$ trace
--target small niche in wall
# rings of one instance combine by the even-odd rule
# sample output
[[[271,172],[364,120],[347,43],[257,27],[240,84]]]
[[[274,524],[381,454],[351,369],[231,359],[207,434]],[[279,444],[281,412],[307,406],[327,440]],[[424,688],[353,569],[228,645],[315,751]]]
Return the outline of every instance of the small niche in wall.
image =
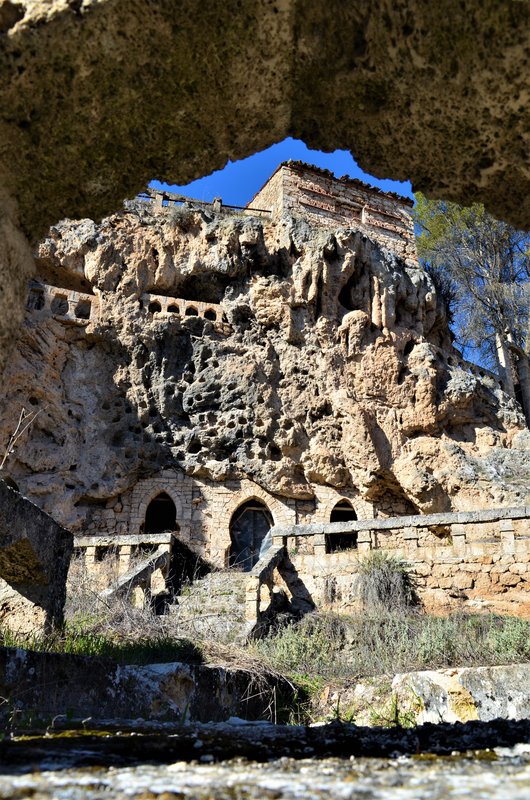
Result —
[[[69,308],[68,300],[66,295],[55,295],[51,302],[51,310],[53,314],[61,316],[65,316],[68,312]]]
[[[43,289],[36,287],[32,287],[30,290],[26,306],[28,310],[41,310],[44,306],[45,302],[45,298]]]
[[[81,319],[87,320],[90,319],[91,309],[91,302],[86,299],[80,299],[77,304],[75,308],[75,316]]]

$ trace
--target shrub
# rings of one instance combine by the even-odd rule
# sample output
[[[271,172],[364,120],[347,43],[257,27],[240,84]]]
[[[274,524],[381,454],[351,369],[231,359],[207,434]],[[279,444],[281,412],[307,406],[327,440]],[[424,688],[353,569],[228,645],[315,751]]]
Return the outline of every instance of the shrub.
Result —
[[[418,599],[415,584],[404,561],[381,550],[375,550],[359,563],[360,596],[365,608],[372,610],[397,610],[409,608],[418,604]]]
[[[505,664],[529,660],[530,656],[530,622],[516,618],[487,615],[472,615],[461,613],[446,617],[429,616],[416,610],[396,614],[383,610],[352,618],[314,613],[251,645],[252,651],[270,667],[288,675],[295,683],[306,683],[339,682],[385,674],[390,675],[405,671],[461,666]]]

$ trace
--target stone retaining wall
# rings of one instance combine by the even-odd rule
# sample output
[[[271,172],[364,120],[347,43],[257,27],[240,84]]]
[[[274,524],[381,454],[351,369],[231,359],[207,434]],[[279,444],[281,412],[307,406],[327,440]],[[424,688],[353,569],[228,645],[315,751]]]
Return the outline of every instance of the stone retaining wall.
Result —
[[[316,607],[336,611],[350,611],[358,606],[358,579],[359,561],[375,549],[383,549],[407,562],[417,582],[420,595],[427,606],[440,607],[466,603],[471,606],[507,610],[524,615],[530,614],[530,507],[521,507],[371,520],[320,525],[276,527],[273,531],[273,545],[285,545],[287,557],[287,573],[294,571],[304,588],[304,599],[310,598]],[[341,536],[341,550],[333,551],[333,537]]]

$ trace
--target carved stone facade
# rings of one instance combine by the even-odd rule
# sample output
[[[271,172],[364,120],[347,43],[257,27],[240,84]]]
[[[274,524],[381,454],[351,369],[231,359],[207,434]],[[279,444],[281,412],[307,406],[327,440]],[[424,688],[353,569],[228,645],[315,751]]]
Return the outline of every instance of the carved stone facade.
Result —
[[[274,496],[251,480],[227,481],[221,483],[190,477],[177,470],[165,470],[158,474],[138,482],[131,491],[109,500],[105,509],[95,509],[83,533],[83,547],[96,547],[97,538],[101,538],[102,546],[128,547],[126,542],[149,543],[150,537],[145,528],[147,510],[150,503],[162,494],[167,494],[175,505],[176,515],[176,535],[181,542],[219,568],[228,566],[231,543],[230,526],[235,514],[240,507],[252,500],[261,502],[270,514],[274,525],[286,525],[329,522],[335,505],[347,499],[358,518],[373,517],[373,507],[350,490],[341,492],[327,486],[315,486],[315,498],[310,502]],[[123,558],[120,571],[128,568],[128,560]],[[130,553],[126,549],[121,555],[127,557]],[[85,536],[95,537],[89,543]]]

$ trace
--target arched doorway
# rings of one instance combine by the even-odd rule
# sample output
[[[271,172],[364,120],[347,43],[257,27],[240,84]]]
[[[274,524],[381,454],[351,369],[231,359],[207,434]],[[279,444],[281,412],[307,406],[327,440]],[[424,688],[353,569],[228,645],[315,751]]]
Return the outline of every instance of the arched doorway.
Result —
[[[335,533],[326,535],[326,553],[339,552],[345,550],[357,548],[357,532],[350,533]],[[330,522],[347,522],[357,520],[357,515],[351,504],[348,500],[344,499],[337,503],[331,511]]]
[[[250,571],[259,559],[261,548],[268,533],[273,524],[272,516],[264,503],[253,499],[240,506],[233,515],[230,526],[231,545],[229,559],[229,564],[240,568],[244,571]]]
[[[351,504],[348,500],[344,499],[336,504],[332,510],[330,517],[330,522],[344,522],[357,520],[357,515]]]
[[[176,519],[176,508],[174,503],[170,496],[165,492],[161,492],[151,501],[147,507],[145,516],[144,531],[145,534],[154,534],[178,530]]]

